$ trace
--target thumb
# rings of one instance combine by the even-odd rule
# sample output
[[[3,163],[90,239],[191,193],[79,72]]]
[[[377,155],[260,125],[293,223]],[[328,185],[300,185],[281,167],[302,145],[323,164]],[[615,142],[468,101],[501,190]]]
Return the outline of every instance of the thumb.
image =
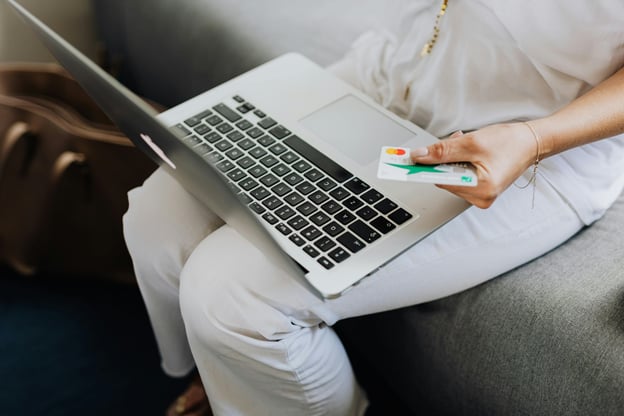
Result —
[[[457,144],[457,140],[452,140],[460,137],[464,134],[462,131],[458,131],[449,136],[446,140],[441,140],[429,146],[412,149],[410,153],[413,162],[425,164],[437,164],[461,161],[456,159],[460,150],[455,144]]]

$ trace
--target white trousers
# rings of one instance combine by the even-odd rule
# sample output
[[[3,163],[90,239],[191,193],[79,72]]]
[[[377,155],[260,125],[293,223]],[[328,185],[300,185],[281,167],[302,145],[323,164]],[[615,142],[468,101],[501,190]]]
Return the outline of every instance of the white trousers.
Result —
[[[583,225],[573,210],[544,180],[538,182],[535,198],[535,208],[531,208],[531,191],[511,187],[487,210],[471,208],[419,243],[340,298],[322,302],[294,279],[275,267],[264,255],[189,194],[164,171],[157,170],[142,186],[129,192],[129,210],[124,217],[125,235],[162,358],[162,367],[169,375],[182,376],[197,366],[215,415],[355,415],[363,413],[368,401],[355,380],[347,355],[330,325],[341,319],[427,302],[468,289],[547,252],[576,233]]]

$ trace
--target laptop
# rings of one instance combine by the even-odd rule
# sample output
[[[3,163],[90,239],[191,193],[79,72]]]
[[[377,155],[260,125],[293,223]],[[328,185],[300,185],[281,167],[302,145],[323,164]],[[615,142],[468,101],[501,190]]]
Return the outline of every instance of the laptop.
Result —
[[[417,126],[398,117],[377,104],[367,96],[301,55],[292,53],[281,56],[160,114],[110,76],[15,1],[7,1],[35,31],[51,52],[85,89],[130,140],[238,232],[254,244],[279,267],[323,298],[336,298],[469,207],[465,201],[432,185],[378,180],[376,174],[381,146],[388,145],[416,148],[439,140]]]

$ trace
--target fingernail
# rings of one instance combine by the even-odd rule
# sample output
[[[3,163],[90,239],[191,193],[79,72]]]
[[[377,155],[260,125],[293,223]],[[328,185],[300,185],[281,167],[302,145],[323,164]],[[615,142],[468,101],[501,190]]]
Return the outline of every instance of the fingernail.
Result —
[[[426,156],[430,153],[429,152],[427,147],[419,147],[421,148],[416,148],[411,150],[411,156],[414,157],[419,157]]]

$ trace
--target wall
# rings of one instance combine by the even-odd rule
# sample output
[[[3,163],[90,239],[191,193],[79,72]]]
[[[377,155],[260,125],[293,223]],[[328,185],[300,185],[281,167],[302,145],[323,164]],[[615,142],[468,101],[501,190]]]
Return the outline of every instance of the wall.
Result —
[[[93,58],[96,52],[96,39],[90,0],[19,0],[20,3],[70,42],[89,56]],[[0,0],[0,62],[17,61],[50,61],[54,60],[30,29],[17,17],[4,0]]]

